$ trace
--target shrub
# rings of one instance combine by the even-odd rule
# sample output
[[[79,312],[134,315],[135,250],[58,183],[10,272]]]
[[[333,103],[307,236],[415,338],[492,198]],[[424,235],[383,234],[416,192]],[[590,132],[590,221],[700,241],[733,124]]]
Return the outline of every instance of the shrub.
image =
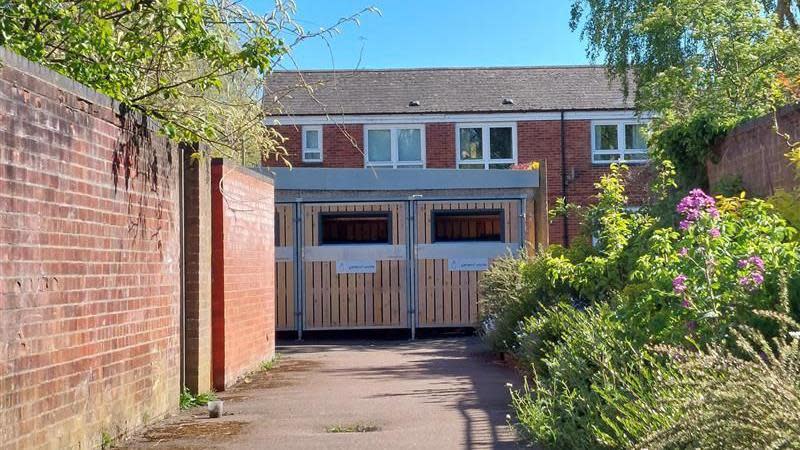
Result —
[[[736,350],[732,351],[715,344],[703,352],[691,355],[676,349],[672,356],[686,360],[677,367],[678,375],[659,392],[654,404],[674,411],[674,421],[641,440],[636,447],[651,449],[696,448],[725,450],[730,449],[770,448],[800,449],[800,341],[786,332],[770,342],[763,334],[752,328],[746,327],[736,333]],[[798,330],[798,324],[792,321],[794,330]]]
[[[737,324],[759,325],[759,319],[753,316],[752,309],[774,309],[780,273],[789,273],[796,279],[800,256],[797,242],[793,241],[796,233],[765,201],[740,198],[714,199],[695,189],[677,208],[683,217],[678,229],[666,228],[657,230],[650,239],[649,250],[639,258],[631,279],[643,287],[636,295],[623,297],[620,312],[634,327],[651,336],[653,342],[683,344],[687,338],[702,345],[727,338],[730,327]]]
[[[512,402],[517,414],[517,425],[523,438],[554,448],[638,448],[683,448],[690,447],[733,448],[745,444],[746,424],[766,423],[758,431],[758,443],[779,444],[796,435],[796,429],[770,434],[781,426],[796,427],[786,411],[770,408],[769,390],[778,391],[789,407],[795,408],[796,386],[788,382],[790,373],[771,362],[766,368],[770,373],[742,369],[768,360],[775,361],[764,346],[742,346],[746,339],[762,336],[760,343],[785,337],[787,331],[776,325],[774,311],[787,311],[787,321],[800,310],[800,250],[796,231],[767,202],[743,198],[713,198],[696,189],[680,201],[669,221],[657,220],[644,213],[632,213],[624,209],[625,195],[618,178],[624,169],[614,169],[599,185],[598,203],[582,211],[591,227],[596,245],[575,250],[554,249],[515,267],[519,274],[503,274],[517,286],[509,294],[520,307],[496,323],[503,323],[503,344],[529,366],[532,378],[521,391],[512,392]],[[788,343],[775,343],[781,356],[800,367]],[[730,439],[714,438],[714,421],[724,421],[720,428],[730,427]],[[757,396],[754,409],[742,413],[734,407],[747,404],[748,395]],[[550,303],[525,304],[522,299],[534,292]],[[711,372],[701,372],[704,362],[718,361]],[[738,416],[729,418],[723,415],[725,403]],[[670,352],[653,352],[653,346],[669,345]],[[506,305],[492,311],[496,317],[504,317]],[[730,350],[736,345],[756,350],[746,352]],[[704,423],[693,428],[684,416]],[[678,226],[657,224],[670,223],[674,213]]]
[[[528,440],[556,449],[571,449],[614,448],[607,442],[601,441],[597,436],[608,433],[608,425],[604,420],[612,409],[599,392],[618,388],[614,374],[630,372],[628,365],[639,360],[637,346],[625,338],[625,325],[618,320],[608,305],[601,304],[582,311],[575,308],[559,308],[551,310],[550,314],[556,314],[563,334],[546,352],[542,360],[545,370],[535,370],[532,381],[519,391],[512,392],[512,403],[517,415],[516,425],[521,435]]]
[[[482,279],[481,290],[482,294],[481,307],[484,338],[495,351],[513,352],[516,346],[516,334],[523,319],[539,312],[545,307],[565,298],[564,291],[549,279],[549,273],[553,263],[552,253],[555,249],[540,251],[538,255],[530,257],[525,255],[501,258],[495,261]]]

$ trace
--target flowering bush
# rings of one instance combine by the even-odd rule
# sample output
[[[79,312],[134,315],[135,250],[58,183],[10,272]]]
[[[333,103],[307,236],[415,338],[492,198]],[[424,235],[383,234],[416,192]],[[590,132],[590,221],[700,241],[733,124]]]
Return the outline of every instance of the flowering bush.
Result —
[[[677,229],[658,229],[651,238],[650,252],[641,256],[631,280],[650,286],[640,296],[626,299],[623,312],[647,331],[654,341],[679,343],[688,338],[699,343],[713,342],[726,337],[732,324],[753,324],[752,309],[773,309],[780,273],[795,274],[800,262],[797,243],[793,239],[796,232],[763,201],[740,198],[722,198],[718,201],[699,190],[693,190],[675,207],[681,218]]]
[[[800,251],[796,232],[767,202],[743,198],[712,197],[696,189],[674,203],[669,214],[659,218],[626,210],[622,168],[612,167],[612,172],[598,184],[597,204],[581,211],[595,245],[576,251],[548,250],[536,260],[515,263],[519,276],[509,278],[534,299],[548,299],[548,304],[519,303],[512,320],[501,320],[506,347],[529,365],[533,379],[522,391],[512,392],[518,428],[529,440],[555,448],[636,448],[652,436],[665,437],[662,431],[675,426],[687,403],[705,395],[727,396],[728,385],[712,392],[713,384],[696,384],[684,391],[673,391],[671,382],[686,373],[675,367],[680,362],[651,351],[651,347],[667,345],[691,353],[732,348],[740,327],[748,327],[766,338],[779,336],[780,328],[755,311],[778,311],[783,297],[791,320],[797,319],[800,300]],[[757,415],[767,430],[781,426],[771,418]],[[675,393],[670,409],[661,406],[665,396]],[[703,434],[684,442],[709,442]],[[758,377],[749,377],[740,383],[758,383]],[[769,389],[754,388],[750,390],[763,396]],[[537,277],[524,277],[535,266]],[[715,428],[704,424],[695,428],[706,431]],[[562,204],[560,209],[574,211],[575,207]],[[800,439],[800,432],[790,432],[786,435]],[[759,398],[760,404],[769,404],[769,399]],[[744,401],[741,395],[730,401]]]

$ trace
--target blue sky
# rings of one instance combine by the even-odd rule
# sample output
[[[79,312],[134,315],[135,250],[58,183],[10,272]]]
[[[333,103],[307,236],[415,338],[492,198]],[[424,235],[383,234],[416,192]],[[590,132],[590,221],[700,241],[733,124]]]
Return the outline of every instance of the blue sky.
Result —
[[[335,68],[339,69],[368,68],[499,66],[583,64],[588,62],[578,34],[570,31],[568,24],[570,0],[312,0],[297,0],[297,20],[309,31],[335,23],[340,17],[348,16],[368,6],[375,6],[381,10],[382,16],[368,13],[361,17],[361,25],[348,24],[341,27],[341,34],[330,39],[330,50],[321,39],[304,42],[295,49],[294,56],[300,68],[307,69]],[[245,0],[248,6],[259,13],[273,5],[270,0]]]

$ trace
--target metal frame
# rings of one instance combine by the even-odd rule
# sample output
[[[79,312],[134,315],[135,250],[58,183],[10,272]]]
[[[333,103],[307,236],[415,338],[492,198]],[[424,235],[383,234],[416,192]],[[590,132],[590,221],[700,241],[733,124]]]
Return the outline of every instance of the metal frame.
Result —
[[[517,201],[519,205],[519,218],[520,224],[517,239],[520,249],[525,247],[526,219],[525,205],[528,197],[524,195],[520,196],[474,196],[467,198],[441,197],[429,198],[413,195],[405,198],[389,197],[383,200],[403,203],[406,207],[406,231],[407,241],[404,245],[407,264],[405,274],[407,286],[407,296],[408,326],[411,340],[416,339],[416,331],[419,326],[416,306],[419,294],[416,279],[418,273],[416,232],[417,220],[417,203],[421,201],[484,201],[488,200],[505,201]],[[340,204],[345,203],[370,203],[376,200],[341,199],[334,201],[309,200],[298,198],[293,201],[276,202],[276,204],[294,204],[295,227],[294,225],[295,239],[294,260],[295,324],[298,340],[302,340],[304,329],[303,325],[305,297],[304,287],[305,276],[304,269],[305,257],[304,253],[305,243],[303,239],[303,219],[302,208],[305,204],[320,203]],[[483,241],[472,241],[465,244],[479,244]]]

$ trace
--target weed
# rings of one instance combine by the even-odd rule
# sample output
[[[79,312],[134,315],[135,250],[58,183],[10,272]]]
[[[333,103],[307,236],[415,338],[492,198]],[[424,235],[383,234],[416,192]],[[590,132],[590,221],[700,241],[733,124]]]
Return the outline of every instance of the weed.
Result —
[[[109,449],[114,447],[115,439],[108,433],[104,431],[102,432],[101,433],[101,449],[106,450],[104,449]]]
[[[204,406],[208,404],[208,402],[213,401],[217,399],[216,394],[212,391],[202,393],[195,395],[191,393],[187,387],[184,387],[180,396],[180,409],[187,409],[198,406]]]
[[[327,433],[359,433],[379,431],[379,427],[375,425],[369,424],[353,423],[355,424],[337,425],[330,426],[325,429]]]
[[[262,362],[259,367],[261,372],[262,371],[267,371],[271,370],[276,367],[281,358],[281,354],[277,353],[270,359]]]

